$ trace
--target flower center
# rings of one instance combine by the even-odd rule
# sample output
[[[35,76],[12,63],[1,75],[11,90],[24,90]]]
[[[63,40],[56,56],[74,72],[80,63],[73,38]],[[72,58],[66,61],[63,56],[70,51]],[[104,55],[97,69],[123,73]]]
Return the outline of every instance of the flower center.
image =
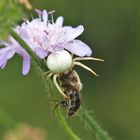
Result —
[[[62,73],[69,69],[72,63],[72,56],[65,50],[61,50],[63,51],[57,51],[56,53],[52,53],[48,56],[47,61],[47,65],[49,70],[54,73]]]

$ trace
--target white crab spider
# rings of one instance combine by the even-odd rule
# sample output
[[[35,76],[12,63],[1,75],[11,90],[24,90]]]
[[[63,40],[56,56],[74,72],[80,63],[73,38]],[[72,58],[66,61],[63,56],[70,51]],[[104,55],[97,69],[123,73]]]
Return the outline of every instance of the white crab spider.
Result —
[[[45,73],[47,75],[47,79],[48,79],[52,77],[54,83],[59,92],[66,98],[70,98],[68,97],[67,97],[60,87],[57,81],[57,79],[62,73],[66,73],[74,68],[75,65],[76,67],[76,65],[81,67],[89,71],[96,76],[98,76],[98,74],[92,70],[92,69],[78,61],[83,60],[90,60],[101,61],[105,61],[102,59],[90,57],[79,57],[73,58],[73,57],[70,53],[65,50],[63,50],[59,52],[59,50],[57,53],[53,53],[48,56],[46,61],[48,69],[50,70]]]

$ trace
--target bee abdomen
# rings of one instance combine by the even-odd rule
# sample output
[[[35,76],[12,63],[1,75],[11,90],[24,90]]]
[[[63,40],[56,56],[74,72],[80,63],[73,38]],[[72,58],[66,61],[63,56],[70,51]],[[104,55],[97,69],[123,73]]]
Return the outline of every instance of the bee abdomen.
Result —
[[[68,111],[68,116],[72,116],[79,110],[81,102],[80,98],[78,93],[74,93],[76,94],[71,94],[70,99],[71,97],[71,105]]]

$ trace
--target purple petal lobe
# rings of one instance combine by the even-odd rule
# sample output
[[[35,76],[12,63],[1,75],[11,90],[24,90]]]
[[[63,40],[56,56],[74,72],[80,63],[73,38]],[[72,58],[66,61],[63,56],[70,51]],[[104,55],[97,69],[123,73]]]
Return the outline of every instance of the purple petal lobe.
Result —
[[[2,64],[1,68],[4,69],[5,65],[6,67],[7,62],[6,60],[6,62]]]
[[[19,35],[23,38],[28,39],[30,39],[30,37],[27,32],[26,29],[22,28],[24,29],[20,29],[19,31]]]
[[[67,40],[67,42],[74,40],[74,39],[80,35],[81,35],[84,30],[84,27],[81,25],[76,28],[73,28],[66,31],[69,33],[66,34]]]
[[[56,24],[58,27],[62,27],[64,19],[63,17],[58,17],[56,21]]]
[[[47,25],[48,19],[48,14],[46,10],[43,10],[42,15],[43,13],[42,18],[43,20],[46,25]]]
[[[35,48],[35,51],[38,56],[42,59],[44,59],[48,54],[48,52],[46,52],[42,49],[38,47],[39,48]]]
[[[6,48],[1,48],[0,51],[0,67],[3,69],[6,65],[8,60],[14,56],[15,52],[13,49],[14,48],[8,47],[4,47]]]
[[[22,73],[23,75],[27,75],[30,69],[30,58],[27,54],[26,56],[23,56],[23,64]]]
[[[90,56],[92,54],[92,50],[89,48],[90,47],[81,41],[79,40],[75,40],[71,42],[66,44],[65,49],[74,54],[81,57],[86,56]]]
[[[35,11],[38,15],[38,16],[42,15],[42,11],[38,9],[35,9]]]

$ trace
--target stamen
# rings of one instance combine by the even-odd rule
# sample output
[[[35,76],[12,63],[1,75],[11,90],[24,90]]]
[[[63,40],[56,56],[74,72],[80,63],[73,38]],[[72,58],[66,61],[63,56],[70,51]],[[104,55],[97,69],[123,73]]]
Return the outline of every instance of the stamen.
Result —
[[[33,14],[31,14],[31,19],[34,20]]]
[[[100,76],[99,75],[95,73],[92,69],[85,65],[79,62],[74,62],[74,65],[76,65],[80,66],[85,69],[89,71],[96,76]]]
[[[56,11],[54,10],[51,11],[47,13],[51,15],[51,20],[54,25],[54,22],[53,13]]]
[[[59,75],[55,74],[54,73],[53,80],[53,81],[55,85],[58,90],[65,98],[69,99],[69,97],[67,97],[63,91],[61,89],[57,81],[57,77],[59,77]]]
[[[77,57],[73,59],[74,61],[85,60],[90,60],[101,61],[105,61],[102,59],[91,57]]]

